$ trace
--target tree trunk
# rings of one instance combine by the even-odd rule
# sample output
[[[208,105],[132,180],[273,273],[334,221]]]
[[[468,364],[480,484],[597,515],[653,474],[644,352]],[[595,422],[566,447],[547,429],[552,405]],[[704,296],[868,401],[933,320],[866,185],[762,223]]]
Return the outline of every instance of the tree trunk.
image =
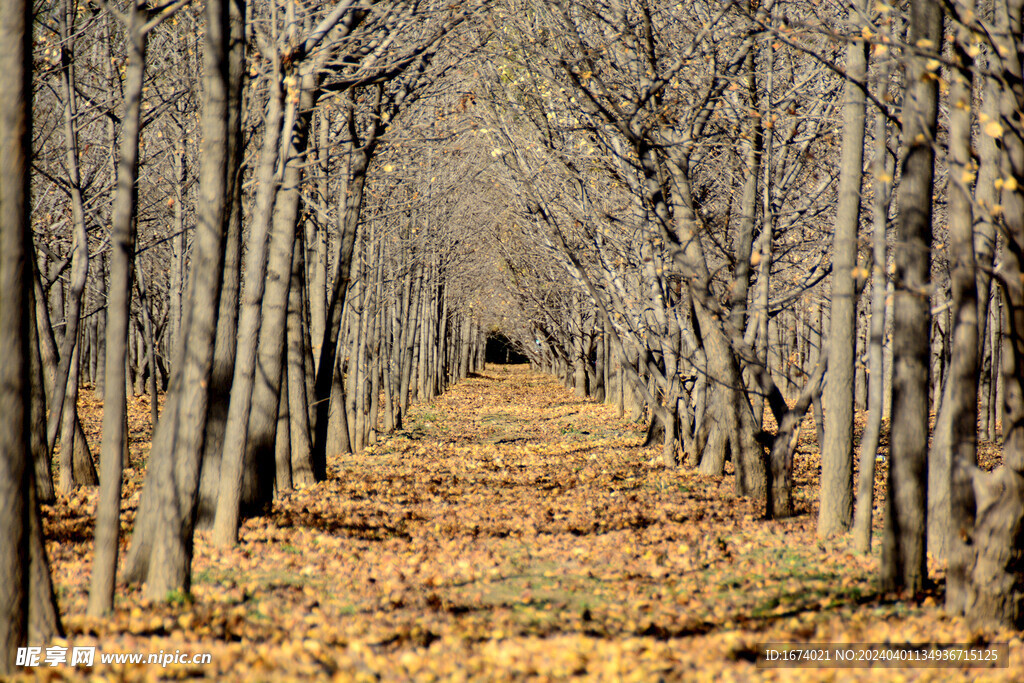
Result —
[[[204,527],[212,523],[214,502],[219,476],[231,399],[233,395],[234,366],[239,339],[250,340],[239,334],[239,321],[242,286],[242,176],[244,164],[245,142],[242,131],[242,107],[243,91],[248,83],[246,71],[246,1],[228,0],[228,19],[230,36],[227,49],[227,167],[225,204],[226,234],[224,242],[224,269],[217,314],[217,333],[213,351],[213,367],[210,384],[200,484],[200,503],[198,523]],[[270,115],[267,119],[263,137],[277,140],[279,132]],[[258,177],[257,193],[261,195],[266,187],[273,192],[273,182],[264,183],[265,177]],[[277,95],[275,86],[271,86],[271,101]],[[254,238],[252,243],[262,245]]]
[[[288,138],[282,138],[282,145],[287,149],[282,182],[275,204],[267,264],[267,282],[262,304],[257,365],[259,372],[253,389],[252,406],[246,450],[246,472],[254,476],[251,486],[242,485],[242,511],[261,514],[268,509],[273,497],[274,449],[282,374],[281,369],[285,362],[287,313],[294,249],[303,247],[296,238],[299,223],[300,187],[312,120],[312,110],[316,97],[319,72],[326,57],[325,53],[308,66],[301,78],[299,100],[292,103],[295,113],[285,117],[295,122]]]
[[[928,548],[935,557],[948,558],[946,605],[950,613],[963,614],[966,607],[968,576],[974,562],[974,548],[960,536],[959,529],[970,529],[974,523],[974,499],[971,472],[977,464],[978,364],[978,298],[973,234],[971,129],[972,125],[972,95],[969,71],[973,63],[968,51],[971,40],[970,31],[960,28],[953,46],[962,70],[951,70],[948,146],[949,169],[948,206],[949,253],[951,260],[951,358],[929,459],[928,520]],[[974,0],[968,0],[959,6],[973,13]]]
[[[48,558],[46,550],[42,519],[34,475],[27,490],[29,505],[29,563],[30,561],[28,643],[50,643],[54,638],[65,636],[54,591]]]
[[[106,329],[105,387],[109,387],[104,403],[101,450],[102,483],[96,516],[94,554],[88,611],[91,616],[101,616],[113,610],[120,531],[120,511],[125,449],[127,440],[126,421],[125,369],[135,251],[137,188],[142,95],[145,72],[146,33],[143,28],[144,18],[138,7],[134,5],[128,10],[127,40],[129,49],[129,61],[125,76],[125,114],[123,118],[116,187],[111,220],[111,251],[109,263],[108,313]],[[150,380],[154,389],[151,399],[156,410],[155,380],[155,359],[150,338],[149,352]]]
[[[73,352],[78,345],[82,303],[82,297],[88,277],[89,262],[88,239],[81,180],[79,170],[79,150],[77,124],[78,110],[74,68],[72,62],[75,40],[71,33],[75,15],[69,1],[58,11],[62,37],[65,47],[61,50],[62,68],[61,84],[64,97],[64,128],[69,189],[72,201],[73,249],[71,272],[71,288],[66,304],[63,344],[49,410],[47,438],[50,449],[55,448],[59,430],[62,438],[67,437],[62,446],[62,472],[58,482],[58,489],[68,494],[75,483],[84,484],[89,482],[74,481],[70,466],[74,450],[74,438],[71,428],[77,420],[77,404],[73,401],[68,405],[67,397],[77,398],[77,382],[71,387],[72,363],[77,363],[77,355]],[[65,409],[70,413],[70,419],[63,420]],[[77,365],[73,373],[77,379]]]
[[[40,338],[37,301],[38,291],[34,286],[30,291],[30,338],[31,372],[30,376],[31,398],[30,418],[31,432],[31,446],[36,486],[39,502],[43,504],[52,504],[56,499],[46,433],[46,383],[40,348]]]
[[[798,442],[801,424],[814,396],[820,394],[827,364],[821,363],[813,374],[792,408],[788,409],[779,424],[776,434],[773,439],[769,462],[771,478],[765,509],[767,519],[782,519],[794,515],[793,496],[793,458]]]
[[[379,120],[372,125],[361,147],[357,147],[359,138],[354,111],[350,107],[347,118],[349,131],[353,147],[350,157],[350,169],[351,177],[345,185],[345,192],[339,199],[339,220],[341,227],[339,250],[333,287],[327,311],[326,325],[317,368],[315,397],[317,409],[314,440],[314,460],[325,459],[328,438],[328,426],[333,401],[331,399],[335,375],[341,317],[349,282],[353,249],[361,212],[367,171],[376,147],[378,136],[383,129],[383,123]],[[378,87],[375,92],[376,107],[379,112],[382,90]]]
[[[873,518],[875,467],[885,400],[885,387],[884,347],[888,289],[887,266],[887,230],[892,178],[894,174],[894,160],[888,152],[888,139],[887,120],[882,112],[875,114],[875,134],[873,154],[874,198],[872,206],[873,252],[869,343],[868,400],[869,412],[861,440],[859,459],[859,475],[853,532],[855,548],[862,553],[869,554],[871,546]],[[877,81],[881,84],[888,85],[890,69],[885,67]]]
[[[255,382],[263,300],[267,279],[268,237],[270,232],[274,205],[278,192],[274,171],[277,164],[283,114],[283,94],[280,87],[280,77],[276,65],[269,79],[270,94],[267,106],[265,133],[259,161],[256,203],[249,234],[241,303],[238,315],[238,333],[231,385],[231,396],[224,422],[223,450],[219,453],[210,452],[214,459],[208,463],[204,457],[204,481],[208,482],[211,507],[207,521],[213,521],[212,542],[219,545],[230,545],[236,542],[239,506],[241,500],[253,389]],[[217,491],[214,505],[213,491]]]
[[[1002,348],[1003,438],[1003,465],[990,474],[975,472],[976,522],[970,538],[978,554],[966,592],[965,613],[969,621],[1016,629],[1024,625],[1024,509],[1024,250],[1024,122],[1020,121],[1020,104],[1024,99],[1024,72],[1020,59],[1020,37],[1024,28],[1024,0],[1011,0],[996,4],[994,40],[999,60],[998,70],[1003,87],[999,105],[1003,152],[1001,200],[1006,241],[1000,275],[1006,309],[1006,338]]]
[[[77,410],[80,365],[79,360],[81,343],[74,346],[69,367],[61,426],[60,491],[68,496],[75,486],[95,486],[98,482],[97,474],[80,422]]]
[[[30,423],[31,389],[29,341],[31,269],[31,241],[29,168],[31,153],[31,56],[32,16],[30,3],[16,0],[0,4],[0,41],[5,47],[0,52],[0,81],[4,94],[0,109],[0,359],[0,465],[0,549],[0,615],[0,675],[14,674],[17,649],[28,644],[29,628],[31,496],[28,491],[32,479]]]
[[[149,367],[148,388],[151,424],[155,426],[159,418],[158,388],[159,376],[156,352],[156,343],[154,327],[152,303],[143,273],[140,269],[136,282],[140,296],[140,306],[142,310],[143,328],[147,366]]]
[[[411,281],[407,293],[406,314],[402,332],[402,343],[404,347],[403,362],[401,371],[399,392],[400,404],[400,416],[403,420],[409,406],[415,348],[421,322],[420,309],[420,300],[423,295],[423,275],[422,268],[416,264],[412,264],[410,276]]]
[[[867,43],[855,40],[848,44],[846,66],[847,79],[843,93],[843,135],[838,184],[838,200],[833,241],[832,291],[829,342],[829,371],[822,405],[828,417],[822,453],[820,503],[817,530],[818,537],[823,538],[849,530],[853,515],[853,438],[856,319],[857,307],[854,272],[857,262],[857,236],[859,228],[865,122],[865,93],[857,82],[865,79],[867,68]],[[849,22],[859,24],[858,17],[865,15],[867,2],[858,0],[850,11]]]
[[[184,215],[184,186],[186,182],[184,140],[176,146],[174,154],[175,184],[173,235],[171,242],[172,258],[169,291],[168,331],[166,336],[167,348],[174,355],[179,342],[182,311],[182,297],[185,286],[186,239]]]
[[[327,226],[318,221],[310,219],[306,223],[307,228],[306,237],[310,247],[309,251],[312,261],[310,265],[308,282],[310,322],[310,337],[319,342],[323,337],[326,326],[328,241],[328,233]],[[315,145],[310,146],[310,163],[317,169],[317,200],[325,206],[329,203],[328,181],[330,177],[329,168],[330,143],[329,138],[329,113],[325,107],[318,114],[319,129]]]
[[[146,578],[145,597],[163,601],[176,592],[190,592],[194,525],[208,398],[208,387],[212,369],[221,280],[223,273],[225,227],[228,205],[227,149],[228,145],[228,39],[230,34],[227,3],[220,0],[208,0],[205,7],[202,131],[199,201],[197,208],[196,250],[182,325],[182,335],[165,404],[164,414],[156,428],[147,471],[147,482],[140,504],[128,562],[128,580]]]
[[[303,313],[303,292],[307,290],[305,286],[305,252],[300,239],[294,248],[286,327],[286,367],[284,371],[287,383],[281,394],[287,396],[289,421],[287,428],[290,434],[291,464],[291,473],[293,485],[300,487],[310,486],[317,481],[326,479],[326,465],[314,463],[311,458],[312,452],[311,435],[305,377],[305,349],[308,343]]]
[[[290,410],[287,391],[280,391],[275,434],[274,453],[275,470],[274,475],[274,492],[278,495],[294,488],[292,477],[291,463],[292,455],[290,432]],[[280,382],[282,386],[287,386],[287,363],[281,365],[281,373]]]
[[[883,589],[887,591],[907,590],[915,594],[924,587],[927,576],[926,556],[927,456],[929,429],[929,376],[931,315],[929,301],[934,150],[938,104],[938,85],[928,69],[926,55],[915,55],[908,58],[907,90],[904,108],[904,143],[906,151],[899,193],[900,224],[896,246],[893,406],[890,445],[891,458],[889,472],[881,577]],[[918,1],[911,5],[910,44],[941,45],[942,9],[937,3]]]
[[[1001,177],[1001,153],[995,137],[985,134],[977,135],[978,164],[977,181],[975,188],[975,200],[979,209],[975,218],[977,224],[974,233],[974,249],[976,258],[977,302],[979,333],[979,351],[981,366],[979,399],[980,405],[980,435],[984,440],[994,440],[994,421],[989,420],[990,412],[989,399],[992,379],[999,372],[991,363],[993,356],[989,321],[992,284],[991,274],[997,245],[996,222],[992,212],[994,207],[999,204],[999,190],[996,186],[996,180]],[[981,96],[980,121],[989,121],[999,118],[1000,83],[994,76],[986,73],[990,64],[999,64],[999,59],[991,55],[991,49],[982,42],[978,65],[974,71],[975,89]]]
[[[212,524],[235,371],[240,310],[242,243],[242,196],[241,179],[245,141],[242,134],[242,103],[244,86],[247,82],[246,66],[245,5],[243,1],[229,1],[229,33],[227,76],[227,165],[225,204],[227,227],[224,245],[223,279],[218,307],[213,366],[211,376],[203,447],[197,524],[205,528]],[[269,115],[264,135],[275,140],[278,132]],[[259,177],[258,193],[262,193],[266,187],[273,190],[273,183],[264,184],[265,178]]]

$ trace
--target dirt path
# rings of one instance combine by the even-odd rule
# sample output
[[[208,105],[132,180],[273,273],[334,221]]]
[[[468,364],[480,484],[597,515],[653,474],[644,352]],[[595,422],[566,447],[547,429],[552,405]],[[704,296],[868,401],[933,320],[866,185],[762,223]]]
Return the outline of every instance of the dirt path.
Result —
[[[966,641],[979,634],[944,618],[936,607],[909,608],[880,600],[872,586],[876,559],[852,555],[843,541],[823,545],[814,540],[812,516],[766,524],[750,501],[733,496],[731,478],[709,478],[649,465],[656,450],[640,448],[640,428],[616,418],[613,407],[577,400],[550,378],[532,374],[524,367],[492,367],[429,404],[411,409],[406,430],[383,440],[363,454],[331,458],[329,481],[285,496],[270,517],[245,522],[240,546],[227,552],[211,549],[199,534],[194,565],[194,604],[182,599],[168,605],[141,605],[136,592],[120,599],[114,620],[94,621],[84,618],[94,492],[51,509],[48,530],[63,541],[53,547],[56,576],[72,644],[98,644],[107,652],[212,652],[212,665],[115,666],[116,673],[130,680],[166,676],[194,676],[252,680],[285,680],[299,677],[391,680],[553,678],[749,680],[754,677],[829,679],[836,672],[807,670],[758,672],[751,661],[759,641]],[[959,671],[905,670],[929,680],[959,679]],[[846,670],[842,678],[873,679],[871,671]],[[89,670],[64,667],[62,674],[87,675]],[[1019,639],[1012,655],[1021,664]]]

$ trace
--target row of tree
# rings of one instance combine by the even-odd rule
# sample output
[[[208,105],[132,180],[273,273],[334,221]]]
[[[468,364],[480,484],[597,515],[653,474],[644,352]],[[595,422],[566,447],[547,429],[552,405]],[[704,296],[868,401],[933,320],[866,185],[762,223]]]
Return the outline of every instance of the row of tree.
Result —
[[[398,184],[366,185],[371,165],[383,146],[402,142],[391,122],[425,116],[413,108],[428,95],[435,110],[458,105],[439,85],[475,47],[479,29],[460,29],[478,8],[475,4],[352,1],[310,9],[294,3],[187,2],[94,4],[58,0],[39,6],[5,2],[4,54],[14,86],[4,150],[4,339],[12,348],[4,379],[5,428],[4,524],[25,531],[5,540],[5,605],[13,620],[4,635],[3,671],[11,670],[16,646],[49,639],[61,630],[46,565],[38,502],[98,480],[76,411],[83,375],[100,386],[104,403],[95,550],[89,611],[100,616],[112,609],[118,562],[122,479],[127,451],[126,395],[142,377],[148,384],[156,428],[124,579],[145,582],[146,594],[157,599],[189,590],[194,529],[208,524],[214,543],[235,543],[240,516],[265,511],[275,493],[326,478],[326,454],[366,448],[381,430],[399,429],[411,400],[427,400],[483,364],[484,331],[473,317],[459,272],[474,242],[424,224],[438,215],[445,201],[436,199],[428,220],[421,199]],[[56,488],[49,471],[53,453],[60,453]],[[165,381],[167,393],[159,419],[157,393]],[[131,359],[128,346],[132,324],[138,327]]]
[[[525,1],[506,3],[478,117],[501,162],[500,179],[511,207],[497,237],[508,292],[518,303],[520,348],[582,392],[608,399],[609,375],[650,412],[668,466],[688,457],[705,473],[719,474],[731,458],[738,493],[763,499],[767,517],[793,515],[792,467],[798,427],[811,404],[818,418],[822,471],[818,532],[823,537],[855,528],[859,546],[870,548],[874,468],[885,412],[892,415],[881,577],[886,590],[921,591],[927,579],[926,549],[950,562],[947,604],[954,613],[1019,624],[1018,528],[1021,517],[1018,417],[1021,412],[1018,273],[1022,232],[1021,2],[853,3],[849,6],[707,3],[668,7],[659,3],[593,0],[577,3]],[[988,475],[975,467],[979,411],[986,435],[1003,424],[1004,466]],[[855,488],[854,412],[858,383],[869,413],[860,451],[860,480]]]

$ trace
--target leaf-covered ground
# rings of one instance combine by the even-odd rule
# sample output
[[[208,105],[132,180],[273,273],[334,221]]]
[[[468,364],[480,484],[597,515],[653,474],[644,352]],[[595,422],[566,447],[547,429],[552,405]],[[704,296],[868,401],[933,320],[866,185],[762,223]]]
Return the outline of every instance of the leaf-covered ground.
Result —
[[[146,605],[136,591],[120,588],[116,615],[103,621],[85,617],[96,491],[82,491],[44,511],[54,574],[70,645],[99,645],[104,652],[211,652],[213,664],[32,669],[39,677],[135,680],[201,677],[251,681],[335,678],[339,680],[593,679],[606,680],[961,680],[1019,680],[1024,663],[1021,633],[974,630],[944,615],[939,587],[916,605],[878,594],[873,582],[879,557],[853,554],[848,539],[819,543],[814,536],[818,461],[809,420],[803,431],[797,462],[801,516],[781,522],[764,522],[752,501],[734,496],[732,477],[713,478],[651,464],[658,449],[641,449],[642,427],[617,418],[613,407],[575,399],[554,380],[520,367],[491,366],[432,403],[412,407],[405,431],[384,439],[364,453],[332,458],[329,481],[286,495],[269,517],[246,521],[239,546],[226,551],[210,548],[202,531],[197,535],[193,599]],[[961,671],[947,669],[827,670],[756,670],[753,660],[757,642],[1011,642],[1010,669]],[[131,527],[148,445],[148,406],[143,402],[132,405],[132,468],[127,472],[125,525]],[[85,399],[85,423],[95,437],[101,408]]]

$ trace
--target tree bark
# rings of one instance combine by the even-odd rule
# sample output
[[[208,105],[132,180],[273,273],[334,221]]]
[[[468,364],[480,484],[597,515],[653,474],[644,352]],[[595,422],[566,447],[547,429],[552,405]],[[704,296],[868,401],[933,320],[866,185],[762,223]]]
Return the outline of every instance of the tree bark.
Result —
[[[248,513],[263,513],[272,502],[276,432],[282,371],[284,363],[287,313],[293,257],[299,220],[300,186],[312,119],[312,109],[317,97],[317,81],[326,53],[309,66],[302,77],[297,101],[293,101],[294,115],[286,115],[286,119],[295,121],[292,131],[285,130],[282,144],[287,151],[282,183],[275,203],[267,263],[267,283],[262,303],[257,365],[258,375],[254,384],[248,436],[246,443],[246,472],[252,476],[249,486],[242,487],[242,510]],[[215,536],[221,525],[215,522]],[[225,533],[228,527],[222,527],[219,533]],[[226,536],[221,536],[221,542],[226,542]]]
[[[303,323],[303,295],[306,270],[303,245],[300,239],[294,249],[288,305],[286,337],[286,388],[282,390],[282,396],[287,396],[288,406],[291,459],[291,473],[293,485],[300,487],[310,486],[317,481],[326,479],[325,463],[322,467],[312,461],[312,447],[308,405],[306,392],[305,367],[306,327]]]
[[[875,114],[875,136],[873,152],[874,196],[872,207],[873,253],[869,343],[868,400],[869,412],[862,437],[859,458],[859,475],[853,532],[855,548],[862,553],[869,553],[871,548],[874,500],[875,466],[885,402],[885,388],[884,347],[888,289],[887,266],[887,230],[892,178],[895,170],[893,157],[888,152],[888,135],[887,120],[882,112]],[[890,70],[884,67],[878,83],[888,85]]]
[[[0,84],[5,95],[0,103],[0,359],[0,465],[0,552],[0,625],[0,675],[14,674],[17,648],[26,646],[29,634],[30,556],[31,455],[30,420],[31,390],[29,339],[31,270],[31,241],[29,168],[32,142],[31,85],[31,3],[15,0],[0,5],[0,41],[5,47],[0,52]]]
[[[978,367],[979,342],[972,186],[971,128],[973,111],[970,72],[973,61],[969,54],[971,33],[961,27],[952,46],[960,67],[951,71],[948,146],[949,171],[948,204],[949,253],[951,260],[951,358],[929,459],[928,522],[929,530],[928,547],[934,556],[948,559],[946,605],[950,613],[963,614],[966,606],[968,576],[974,562],[974,549],[958,531],[970,529],[974,523],[975,505],[971,474],[977,463]],[[974,12],[974,0],[958,2],[958,10]]]
[[[1001,201],[1005,248],[999,271],[1006,311],[1005,338],[1002,349],[1003,437],[1003,465],[990,474],[975,472],[973,479],[977,513],[973,532],[969,536],[977,553],[965,600],[965,613],[969,621],[1017,629],[1024,625],[1024,510],[1024,123],[1020,119],[1020,104],[1024,99],[1024,71],[1020,57],[1020,37],[1024,28],[1024,0],[1010,0],[1005,3],[996,3],[994,39],[1003,89],[1000,98],[999,109],[1003,151]]]
[[[327,322],[318,362],[315,392],[317,411],[315,423],[314,446],[314,460],[322,460],[326,457],[328,442],[328,422],[333,413],[332,390],[335,384],[336,364],[341,317],[349,282],[353,249],[358,228],[367,171],[381,131],[378,123],[371,130],[361,147],[353,147],[350,159],[351,177],[346,185],[346,194],[339,199],[341,229],[339,250],[333,287],[327,311]],[[355,114],[351,109],[348,113],[349,133],[354,141],[359,138],[356,128]],[[376,94],[378,111],[381,94],[379,88]]]
[[[258,185],[255,208],[250,228],[241,303],[238,321],[238,340],[236,344],[230,402],[224,424],[223,450],[212,462],[204,463],[204,478],[216,486],[216,502],[209,514],[213,525],[212,542],[219,545],[230,545],[235,543],[242,490],[252,397],[255,380],[263,300],[265,292],[270,230],[278,188],[273,174],[277,163],[283,113],[283,95],[280,85],[280,75],[276,66],[268,79],[270,92],[267,107],[265,131],[258,169]]]
[[[40,337],[37,300],[38,289],[32,286],[30,300],[30,337],[31,373],[30,377],[31,395],[31,444],[34,474],[39,502],[43,504],[52,504],[56,499],[46,433],[46,381],[40,347]]]
[[[196,249],[182,325],[182,336],[166,400],[164,414],[155,430],[144,491],[140,504],[128,562],[128,580],[146,578],[145,597],[163,601],[176,592],[190,592],[194,523],[207,409],[209,381],[212,369],[221,280],[223,273],[225,226],[227,215],[228,75],[227,45],[229,36],[228,5],[221,0],[209,0],[205,7],[202,133],[199,201],[197,209]]]
[[[222,454],[225,446],[228,415],[232,396],[238,338],[247,339],[239,334],[242,251],[242,178],[245,147],[242,130],[244,90],[248,80],[246,72],[246,0],[227,0],[229,28],[227,66],[227,140],[226,161],[227,165],[225,207],[226,229],[223,272],[216,327],[213,365],[210,383],[201,470],[199,508],[197,522],[202,528],[211,525]],[[268,116],[264,137],[276,139],[277,132]],[[265,190],[260,177],[257,193]]]
[[[145,70],[146,33],[143,27],[144,18],[139,8],[133,4],[129,10],[127,31],[129,56],[125,77],[125,109],[118,160],[117,182],[111,220],[111,251],[109,264],[108,317],[106,328],[105,394],[100,461],[103,475],[96,516],[94,551],[88,613],[92,616],[101,616],[113,610],[120,531],[121,490],[124,464],[123,459],[127,441],[126,420],[125,369],[135,251],[137,187],[142,96]],[[150,378],[155,388],[155,358],[150,353]]]
[[[77,378],[77,358],[74,352],[78,344],[81,317],[82,297],[88,277],[89,264],[88,239],[81,180],[79,171],[78,114],[75,72],[72,59],[75,42],[72,30],[75,15],[70,2],[66,2],[58,13],[64,47],[61,51],[62,67],[61,85],[64,97],[64,129],[69,190],[72,202],[73,250],[71,272],[71,288],[67,298],[63,343],[49,409],[47,439],[50,449],[55,448],[60,430],[62,441],[61,469],[57,488],[63,493],[69,493],[75,484],[94,484],[97,482],[75,481],[72,464],[75,447],[73,429],[77,416],[77,405],[73,399],[69,404],[68,397],[77,398],[77,379],[72,386],[72,372]],[[67,420],[62,420],[66,410],[71,417]]]
[[[820,502],[817,530],[818,537],[823,538],[849,530],[853,515],[853,438],[856,320],[857,307],[854,270],[857,264],[857,238],[860,219],[860,200],[862,179],[866,97],[858,82],[865,78],[867,70],[867,43],[855,39],[848,45],[846,64],[847,80],[844,87],[842,116],[843,134],[838,186],[838,197],[833,244],[832,290],[829,343],[829,370],[823,398],[823,407],[828,417],[822,451]],[[866,1],[858,0],[850,11],[849,19],[853,28],[860,23],[856,18],[866,13]]]
[[[882,588],[887,591],[906,590],[916,594],[924,587],[927,577],[926,555],[927,469],[929,427],[930,295],[930,253],[932,237],[932,204],[934,152],[938,105],[938,82],[928,67],[926,55],[913,55],[908,60],[907,90],[904,108],[904,143],[906,151],[899,193],[900,222],[896,247],[893,407],[890,443],[891,460],[889,472],[881,576]],[[911,5],[909,40],[911,44],[941,45],[942,10],[940,5],[930,0],[916,0]]]

